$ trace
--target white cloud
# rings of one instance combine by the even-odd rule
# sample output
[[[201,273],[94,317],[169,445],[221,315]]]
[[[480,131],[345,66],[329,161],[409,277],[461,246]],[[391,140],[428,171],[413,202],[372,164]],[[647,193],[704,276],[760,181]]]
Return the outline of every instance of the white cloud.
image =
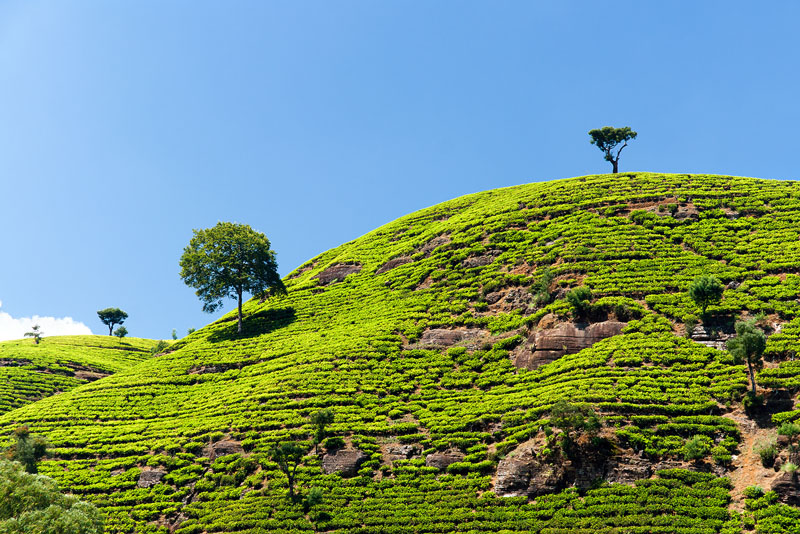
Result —
[[[5,312],[0,311],[0,341],[9,340],[13,340],[23,338],[25,333],[30,331],[31,327],[38,324],[45,337],[63,335],[91,335],[92,331],[84,324],[69,317],[59,318],[35,315],[31,317],[22,317],[16,318]],[[2,301],[0,301],[0,307],[2,307]]]

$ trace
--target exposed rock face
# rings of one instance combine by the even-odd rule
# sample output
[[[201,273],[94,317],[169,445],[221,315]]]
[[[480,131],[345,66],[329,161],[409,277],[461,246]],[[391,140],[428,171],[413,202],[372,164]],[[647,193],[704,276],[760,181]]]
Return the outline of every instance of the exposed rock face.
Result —
[[[31,365],[33,363],[29,360],[25,359],[16,359],[2,358],[0,361],[0,367],[11,367]]]
[[[327,285],[334,282],[343,281],[348,275],[356,273],[361,270],[361,265],[355,264],[336,264],[322,271],[317,277],[321,285]]]
[[[463,260],[462,265],[467,268],[481,267],[493,263],[497,254],[496,252],[494,253],[489,253],[482,255],[470,257]]]
[[[458,330],[444,329],[431,329],[424,332],[419,342],[419,346],[431,346],[448,347],[460,342],[475,339],[483,335],[485,331],[478,329],[462,329]]]
[[[584,455],[578,457],[575,462],[568,460],[552,460],[540,458],[535,455],[530,444],[524,444],[498,463],[495,491],[500,496],[524,496],[533,497],[562,490],[567,487],[590,488],[598,480],[605,480],[611,483],[633,484],[637,480],[650,478],[657,470],[679,467],[679,462],[655,463],[645,458],[634,456],[618,456],[608,457],[600,455],[591,458]]]
[[[383,450],[383,455],[388,464],[398,460],[407,460],[419,455],[421,451],[420,445],[406,444],[387,444]]]
[[[572,354],[589,347],[600,340],[620,334],[626,323],[617,321],[606,321],[587,325],[583,324],[563,323],[559,324],[553,328],[535,331],[529,336],[527,345],[516,351],[514,362],[515,366],[519,368],[535,369],[542,365],[556,360],[567,354]]]
[[[243,454],[244,450],[240,442],[232,440],[225,440],[213,443],[204,450],[205,455],[212,460],[218,457],[234,454]]]
[[[327,453],[323,456],[322,463],[322,469],[325,474],[330,474],[335,472],[339,472],[345,477],[355,476],[363,463],[367,460],[367,456],[361,451],[356,449],[342,449]]]
[[[713,331],[702,325],[698,325],[691,331],[690,338],[695,341],[706,346],[720,350],[725,350],[727,340],[730,339],[731,335],[725,333]]]
[[[166,474],[166,471],[159,469],[149,469],[141,471],[138,479],[137,486],[141,488],[148,488],[153,486],[159,483],[163,478]]]
[[[772,483],[771,490],[777,492],[780,502],[793,506],[800,506],[800,480],[797,473],[793,473],[783,472],[776,477]]]
[[[419,251],[425,254],[429,254],[434,250],[439,247],[450,242],[451,238],[447,235],[442,235],[434,238],[429,241],[420,248]]]
[[[486,302],[491,305],[499,303],[499,311],[527,310],[532,298],[531,294],[524,288],[513,288],[504,293],[501,291],[490,293],[485,296]]]
[[[376,274],[381,274],[393,269],[401,265],[413,262],[412,258],[406,256],[402,256],[390,260],[377,269]]]
[[[81,380],[85,380],[91,382],[110,375],[95,372],[87,371],[78,371],[74,373],[74,377]]]
[[[426,458],[426,466],[436,468],[442,470],[446,469],[451,464],[462,461],[465,455],[459,451],[453,449],[439,453],[429,454]]]

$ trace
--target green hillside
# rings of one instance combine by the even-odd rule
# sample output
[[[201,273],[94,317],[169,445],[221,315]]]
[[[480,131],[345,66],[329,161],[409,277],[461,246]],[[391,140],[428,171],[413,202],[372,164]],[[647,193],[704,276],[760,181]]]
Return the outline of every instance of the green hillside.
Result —
[[[67,391],[81,385],[129,368],[151,356],[150,348],[156,343],[152,340],[133,338],[120,339],[108,336],[57,336],[43,338],[37,346],[32,339],[0,342],[0,414],[54,394]]]
[[[774,481],[791,476],[752,462],[756,439],[775,437],[774,425],[800,417],[795,405],[800,369],[794,358],[800,345],[800,185],[794,182],[700,175],[624,174],[585,177],[499,189],[462,197],[413,213],[310,260],[285,278],[289,296],[246,303],[244,334],[238,337],[233,313],[174,344],[170,352],[103,379],[0,416],[0,431],[23,422],[52,442],[54,455],[39,470],[104,509],[108,532],[321,532],[352,533],[514,532],[671,533],[800,532],[800,511],[779,501],[792,498],[768,491]],[[755,317],[768,332],[767,363],[758,378],[767,405],[745,413],[741,402],[749,384],[746,371],[727,351],[710,348],[730,333],[735,318]],[[559,452],[551,439],[551,408],[560,399],[595,410],[603,417],[598,436],[577,440],[578,454]],[[276,443],[298,441],[309,450],[296,476],[302,497],[313,487],[322,489],[323,503],[312,507],[288,499],[286,477],[268,455]],[[701,313],[687,295],[688,284],[699,274],[713,274],[727,286],[721,304],[711,307],[705,338],[687,339],[685,325]],[[314,452],[310,415],[325,407],[333,409],[332,440]],[[595,343],[565,356],[558,332],[575,332]],[[581,285],[592,289],[592,301],[581,310],[566,299],[567,291]],[[796,460],[796,453],[784,447],[780,461]],[[765,495],[745,487],[763,484]]]

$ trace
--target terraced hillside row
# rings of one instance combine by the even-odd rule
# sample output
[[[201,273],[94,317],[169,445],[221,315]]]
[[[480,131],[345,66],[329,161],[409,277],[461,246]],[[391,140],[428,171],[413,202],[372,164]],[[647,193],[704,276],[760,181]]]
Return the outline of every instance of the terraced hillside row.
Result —
[[[129,368],[150,357],[155,341],[137,338],[120,339],[108,336],[58,336],[43,338],[40,344],[35,344],[32,339],[0,342],[0,414],[54,394],[70,390],[78,386]]]
[[[735,469],[743,430],[736,421],[748,383],[745,368],[714,344],[730,332],[734,317],[756,316],[772,334],[767,351],[771,361],[759,376],[769,400],[760,424],[799,418],[794,403],[800,369],[792,363],[798,347],[800,188],[796,183],[715,176],[630,174],[586,177],[507,188],[466,196],[411,214],[308,261],[287,277],[288,296],[246,303],[244,335],[238,337],[233,313],[177,342],[171,351],[115,375],[0,416],[2,431],[24,422],[51,441],[55,455],[40,470],[104,509],[109,532],[403,532],[632,532],[733,533],[765,521],[758,508],[736,509],[743,495],[726,477]],[[560,400],[591,408],[603,417],[597,436],[578,443],[583,454],[567,459],[553,446],[551,408]],[[706,345],[686,337],[686,328],[701,312],[686,295],[687,284],[698,274],[714,274],[727,285],[722,303],[710,308]],[[269,452],[283,442],[299,443],[308,451],[297,471],[298,501],[287,498],[287,479]],[[327,407],[335,414],[327,442],[314,449],[311,415]],[[582,310],[566,299],[567,290],[590,287],[592,298]],[[322,504],[304,500],[314,487],[323,492]]]

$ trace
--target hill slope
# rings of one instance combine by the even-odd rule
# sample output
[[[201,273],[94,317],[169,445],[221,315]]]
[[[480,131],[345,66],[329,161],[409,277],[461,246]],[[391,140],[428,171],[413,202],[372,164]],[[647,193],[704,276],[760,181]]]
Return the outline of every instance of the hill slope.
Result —
[[[37,345],[31,339],[0,342],[0,414],[59,392],[67,391],[86,383],[131,367],[151,356],[150,349],[155,343],[151,340],[132,338],[120,339],[108,336],[58,336],[46,337]]]
[[[725,476],[742,470],[740,445],[752,430],[740,407],[748,376],[726,351],[715,350],[730,330],[734,316],[756,315],[774,334],[767,350],[773,361],[760,375],[770,403],[756,415],[762,428],[800,416],[793,408],[800,370],[791,360],[799,343],[800,187],[797,183],[714,176],[629,174],[586,177],[514,187],[466,196],[411,214],[310,260],[287,277],[288,297],[246,303],[245,336],[237,337],[232,313],[181,341],[168,353],[104,379],[0,416],[3,430],[23,421],[55,444],[55,456],[40,469],[105,509],[110,532],[590,532],[740,532],[744,482]],[[309,451],[298,471],[298,486],[304,496],[313,485],[324,490],[324,503],[310,509],[286,497],[286,478],[269,456],[270,448],[286,440],[310,444],[310,414],[328,406],[336,415],[329,434],[343,439],[343,449]],[[561,399],[600,411],[604,421],[598,440],[578,439],[578,455],[561,453],[549,435],[551,406]],[[698,274],[715,274],[729,287],[705,330],[686,340],[684,324],[700,312],[686,296],[687,284]],[[793,532],[797,510],[753,493],[744,523],[757,520],[763,532]],[[579,310],[564,299],[567,290],[583,285],[592,289],[592,302]],[[782,475],[750,464],[766,484]],[[686,462],[687,443],[695,439],[699,459]]]

